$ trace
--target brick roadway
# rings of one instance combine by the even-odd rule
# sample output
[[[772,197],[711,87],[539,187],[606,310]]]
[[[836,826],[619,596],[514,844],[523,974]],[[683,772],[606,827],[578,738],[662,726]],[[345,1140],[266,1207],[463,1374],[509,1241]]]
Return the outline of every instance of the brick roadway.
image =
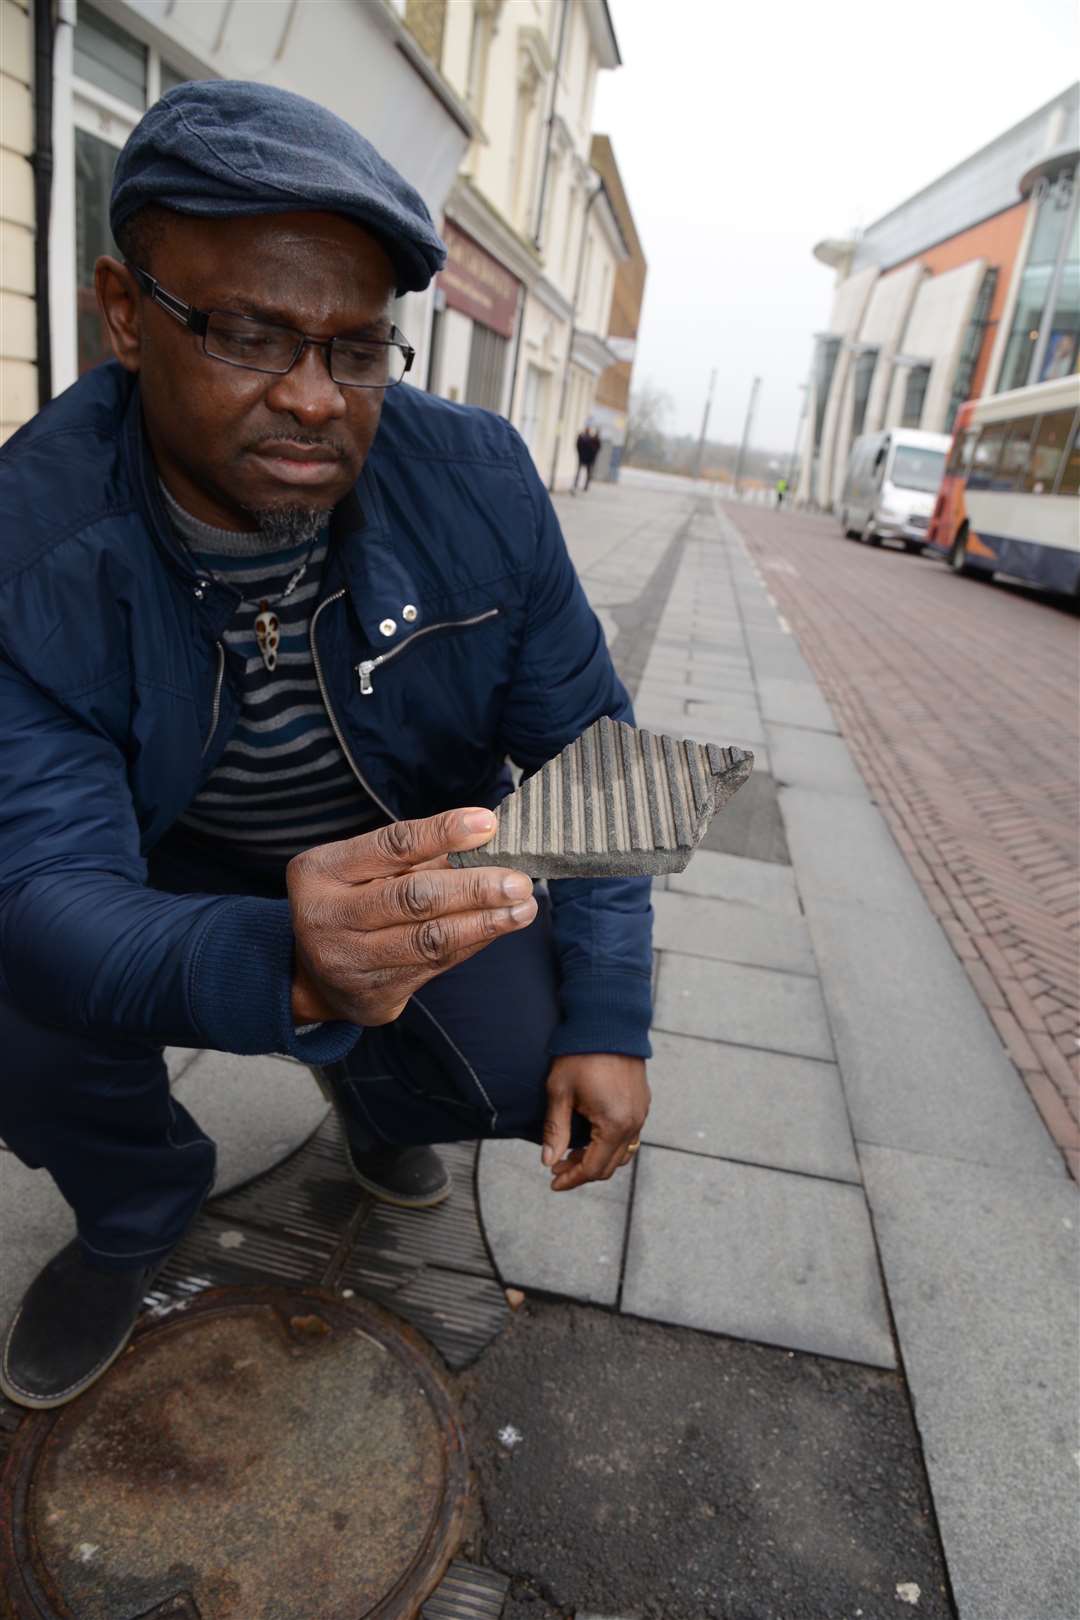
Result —
[[[1078,818],[1080,624],[1075,608],[1021,589],[959,578],[935,559],[846,541],[833,519],[765,508],[728,506],[827,697],[866,782],[1076,1178],[1080,1180],[1080,902]]]

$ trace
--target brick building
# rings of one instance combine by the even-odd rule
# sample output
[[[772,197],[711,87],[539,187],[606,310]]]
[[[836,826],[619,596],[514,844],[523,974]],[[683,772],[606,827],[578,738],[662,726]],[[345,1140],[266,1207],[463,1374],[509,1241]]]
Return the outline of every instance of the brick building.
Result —
[[[592,414],[602,436],[603,446],[594,475],[612,482],[617,479],[626,430],[637,337],[647,274],[646,262],[609,136],[595,133],[592,140],[590,164],[603,181],[629,253],[616,272],[607,336],[608,346],[620,357],[598,378]]]

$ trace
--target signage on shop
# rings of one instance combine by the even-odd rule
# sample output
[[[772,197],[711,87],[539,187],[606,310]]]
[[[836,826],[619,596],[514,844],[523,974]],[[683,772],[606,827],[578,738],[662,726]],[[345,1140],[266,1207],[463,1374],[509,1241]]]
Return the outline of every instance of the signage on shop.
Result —
[[[444,222],[443,237],[448,249],[448,262],[438,277],[438,286],[444,292],[447,306],[455,309],[506,338],[513,336],[520,283],[498,261],[448,219]]]

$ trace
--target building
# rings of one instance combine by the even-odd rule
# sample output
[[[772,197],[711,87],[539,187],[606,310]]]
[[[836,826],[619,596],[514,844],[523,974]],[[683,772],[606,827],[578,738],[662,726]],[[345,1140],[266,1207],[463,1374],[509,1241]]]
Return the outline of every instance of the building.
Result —
[[[814,255],[837,273],[829,330],[816,335],[801,449],[798,499],[830,510],[840,498],[851,444],[859,434],[897,425],[947,433],[963,400],[1076,369],[1080,325],[1080,249],[1077,245],[1077,125],[1080,85],[1073,86],[850,240],[823,240]]]
[[[520,429],[546,484],[566,486],[576,467],[574,440],[594,411],[597,381],[617,357],[606,342],[617,268],[628,255],[611,194],[590,163],[592,109],[597,75],[621,63],[606,0],[402,0],[404,19],[448,86],[466,105],[477,127],[445,206],[444,233],[451,255],[438,286],[436,328],[427,385],[440,395],[502,411]]]
[[[21,0],[0,0],[0,361],[0,436],[5,437],[106,353],[93,290],[93,265],[99,254],[114,250],[108,227],[108,199],[115,156],[144,110],[165,90],[187,78],[234,77],[266,81],[316,99],[359,128],[418,188],[437,221],[477,126],[466,104],[438,74],[389,0],[268,0],[238,5],[228,0]],[[401,299],[394,316],[418,351],[414,380],[424,381],[435,296],[430,292]]]
[[[629,254],[617,268],[607,336],[608,346],[619,358],[603,372],[597,383],[592,415],[602,437],[602,448],[593,476],[612,482],[617,479],[628,419],[634,359],[647,273],[647,265],[608,135],[594,134],[589,158],[593,169],[603,180]]]

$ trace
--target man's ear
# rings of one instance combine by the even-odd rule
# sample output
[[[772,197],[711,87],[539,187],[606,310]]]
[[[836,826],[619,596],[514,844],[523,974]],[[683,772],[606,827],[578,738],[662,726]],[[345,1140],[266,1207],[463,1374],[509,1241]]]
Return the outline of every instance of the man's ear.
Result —
[[[140,371],[142,342],[140,297],[137,285],[129,269],[118,260],[109,256],[102,256],[95,263],[95,286],[99,308],[106,326],[115,357],[128,370],[134,373]]]

